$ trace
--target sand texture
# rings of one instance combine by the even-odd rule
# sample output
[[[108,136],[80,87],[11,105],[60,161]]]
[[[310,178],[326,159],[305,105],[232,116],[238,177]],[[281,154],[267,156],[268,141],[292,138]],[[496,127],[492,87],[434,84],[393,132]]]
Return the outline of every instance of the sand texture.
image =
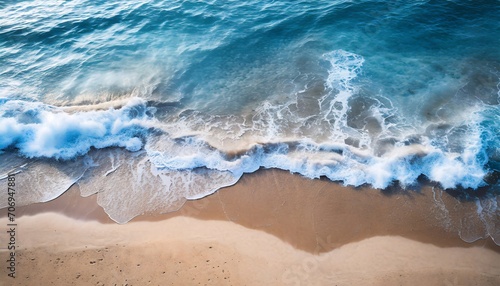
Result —
[[[8,278],[5,267],[1,269],[2,285],[500,285],[500,248],[489,238],[479,240],[472,244],[463,242],[457,234],[464,215],[475,212],[473,203],[461,202],[444,192],[429,187],[418,191],[386,191],[348,188],[325,180],[310,180],[281,171],[267,170],[244,176],[239,183],[198,201],[190,201],[179,211],[165,215],[141,216],[126,224],[119,225],[111,221],[97,204],[94,197],[81,198],[76,187],[54,201],[18,208],[18,242],[16,279]],[[0,260],[5,261],[8,253],[2,248]]]

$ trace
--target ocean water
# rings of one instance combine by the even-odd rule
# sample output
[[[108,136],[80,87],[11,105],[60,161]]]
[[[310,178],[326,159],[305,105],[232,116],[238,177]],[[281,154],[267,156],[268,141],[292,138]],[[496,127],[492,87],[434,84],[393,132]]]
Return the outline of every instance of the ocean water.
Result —
[[[280,168],[312,179],[323,177],[350,186],[370,185],[378,189],[400,187],[409,191],[423,181],[462,194],[467,200],[477,200],[479,217],[488,231],[469,240],[488,235],[499,243],[500,239],[498,200],[500,161],[500,1],[472,1],[445,0],[357,1],[187,1],[146,0],[88,1],[0,1],[0,174],[17,173],[19,183],[18,202],[26,204],[54,199],[76,183],[85,197],[98,192],[98,202],[115,221],[123,223],[142,213],[171,211],[180,207],[186,199],[197,199],[237,182],[242,175],[263,168]]]

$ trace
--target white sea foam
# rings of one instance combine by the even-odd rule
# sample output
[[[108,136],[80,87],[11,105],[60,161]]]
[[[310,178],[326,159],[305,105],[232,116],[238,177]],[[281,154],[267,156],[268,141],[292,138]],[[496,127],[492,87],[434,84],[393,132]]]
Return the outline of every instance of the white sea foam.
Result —
[[[485,139],[481,127],[482,118],[480,112],[471,113],[461,122],[453,122],[466,132],[458,152],[447,147],[447,136],[437,136],[427,130],[417,127],[407,131],[407,135],[421,132],[419,142],[409,144],[405,135],[391,133],[389,126],[394,123],[384,122],[390,111],[387,107],[371,106],[367,112],[382,128],[374,135],[366,128],[360,129],[349,126],[347,115],[351,108],[350,101],[357,91],[355,82],[364,61],[362,56],[339,50],[324,55],[324,60],[329,63],[328,75],[325,81],[325,92],[317,98],[319,108],[317,116],[300,117],[294,114],[291,106],[299,104],[296,97],[283,104],[274,105],[267,101],[258,108],[251,120],[239,119],[234,116],[222,117],[207,116],[197,113],[187,117],[173,117],[161,123],[154,118],[155,109],[147,106],[144,100],[134,97],[120,109],[75,111],[68,114],[60,108],[40,103],[3,99],[0,106],[0,151],[10,147],[17,148],[19,153],[30,158],[51,158],[68,160],[88,153],[91,148],[122,147],[132,152],[145,149],[149,161],[159,170],[182,171],[200,168],[231,173],[236,177],[264,168],[278,168],[301,174],[310,178],[325,176],[332,180],[355,186],[370,184],[374,187],[383,189],[397,181],[404,186],[414,184],[419,176],[423,175],[447,188],[463,187],[477,188],[484,185],[483,178],[486,173]],[[223,146],[240,140],[247,140],[246,149],[231,150]],[[375,149],[381,141],[388,138],[391,143],[381,152]],[[345,142],[349,138],[359,141],[358,147]],[[311,128],[301,129],[306,124]],[[227,155],[235,151],[238,155]]]
[[[87,153],[91,148],[122,147],[130,151],[139,151],[142,147],[144,138],[147,134],[147,129],[151,127],[151,110],[145,106],[145,101],[135,97],[121,109],[111,109],[104,111],[93,111],[70,114],[63,112],[57,108],[40,103],[26,102],[14,100],[7,101],[0,106],[0,150],[9,147],[16,147],[22,155],[33,158],[46,157],[44,158],[70,159]]]

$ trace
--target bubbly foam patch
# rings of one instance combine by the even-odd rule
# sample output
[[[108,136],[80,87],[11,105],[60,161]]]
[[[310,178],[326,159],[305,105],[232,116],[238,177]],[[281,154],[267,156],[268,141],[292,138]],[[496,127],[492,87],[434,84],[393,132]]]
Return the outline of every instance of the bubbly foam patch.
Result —
[[[84,155],[92,148],[122,147],[130,151],[137,151],[141,149],[152,118],[152,110],[145,106],[145,102],[138,98],[134,98],[121,109],[110,109],[103,111],[80,112],[69,114],[62,111],[57,108],[45,105],[41,103],[10,100],[3,103],[0,107],[0,150],[12,147],[17,148],[20,154],[32,158],[51,158],[68,160],[80,155]]]
[[[95,150],[87,155],[93,166],[87,169],[85,174],[78,183],[82,195],[87,196],[97,193],[97,202],[113,220],[119,223],[125,223],[136,216],[147,213],[165,213],[177,210],[182,206],[187,199],[197,199],[213,193],[219,188],[234,184],[239,178],[228,172],[221,172],[204,168],[183,171],[171,170],[159,170],[151,163],[145,151],[132,153],[119,149],[111,150]]]

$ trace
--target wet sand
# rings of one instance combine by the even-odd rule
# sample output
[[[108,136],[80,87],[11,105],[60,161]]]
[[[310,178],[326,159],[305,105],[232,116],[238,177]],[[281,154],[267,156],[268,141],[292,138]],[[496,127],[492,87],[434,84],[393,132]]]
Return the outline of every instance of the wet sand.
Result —
[[[243,177],[235,186],[225,188],[201,200],[187,202],[181,210],[170,214],[141,216],[124,225],[119,225],[110,220],[96,202],[95,196],[81,198],[76,186],[57,199],[47,203],[36,204],[16,209],[18,228],[17,239],[18,243],[16,279],[7,278],[6,266],[0,272],[3,285],[271,285],[500,285],[500,248],[489,238],[466,244],[457,233],[463,230],[464,217],[473,223],[476,206],[472,203],[462,202],[442,191],[428,187],[413,191],[392,190],[383,192],[367,188],[350,188],[325,180],[310,180],[278,170],[263,170]],[[9,254],[2,248],[0,259],[4,262]],[[3,231],[0,238],[7,238]],[[6,221],[4,211],[1,220]]]

